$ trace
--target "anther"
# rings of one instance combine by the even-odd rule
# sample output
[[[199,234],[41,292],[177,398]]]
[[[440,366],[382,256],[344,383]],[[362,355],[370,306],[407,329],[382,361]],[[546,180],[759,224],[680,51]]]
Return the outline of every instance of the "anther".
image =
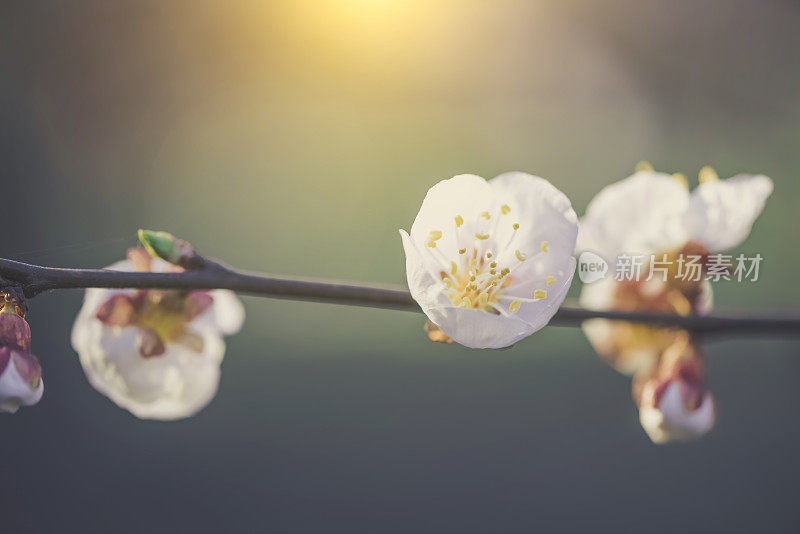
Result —
[[[704,184],[710,182],[719,180],[719,177],[715,170],[710,166],[705,166],[700,169],[698,176],[700,184]]]
[[[687,177],[682,173],[674,173],[673,175],[672,173],[672,178],[676,180],[687,188],[689,187],[689,183]]]
[[[514,223],[513,226],[513,228],[515,231],[519,229],[519,225],[518,223]]]
[[[515,253],[516,258],[521,262],[526,260],[527,258],[519,251],[521,250],[516,250]]]
[[[455,217],[455,221],[456,227],[460,227],[463,225],[464,221],[462,216],[459,215]]]
[[[541,244],[541,251],[545,253],[547,253],[549,252],[548,248],[549,246],[549,242],[547,241],[543,241]]]
[[[488,234],[484,234],[474,233],[475,237],[480,240],[485,240],[489,239],[490,235]]]
[[[538,300],[545,299],[547,295],[547,291],[540,289],[538,289],[534,291],[534,300]]]
[[[506,204],[505,204],[501,206],[501,213],[505,215],[506,214],[508,214],[511,210],[511,208]]]
[[[431,241],[435,241],[441,238],[442,236],[442,232],[437,230],[434,230],[429,233],[429,238]]]
[[[461,248],[463,249],[459,249],[458,253],[461,254],[465,254],[466,252],[466,248]]]
[[[431,240],[426,243],[426,245],[430,248],[435,248],[436,246],[436,242]]]
[[[509,311],[512,313],[516,313],[518,312],[520,308],[522,303],[521,300],[517,299],[513,301],[512,301],[509,307]]]
[[[480,216],[481,217],[487,220],[491,219],[490,218],[490,215],[488,211],[485,211],[481,213]]]
[[[451,262],[451,269],[450,271],[452,275],[455,275],[457,272],[457,266],[456,262],[452,261]]]
[[[554,276],[548,276],[546,280],[547,286],[553,285],[555,280]]]

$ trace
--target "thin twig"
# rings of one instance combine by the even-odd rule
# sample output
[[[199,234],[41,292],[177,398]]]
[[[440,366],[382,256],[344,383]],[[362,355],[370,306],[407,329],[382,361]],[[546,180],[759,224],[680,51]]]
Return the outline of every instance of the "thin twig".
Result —
[[[75,269],[44,267],[0,258],[0,277],[6,286],[17,288],[29,299],[45,291],[58,289],[89,288],[182,289],[191,290],[227,289],[246,294],[282,299],[322,302],[410,311],[421,311],[407,289],[401,286],[388,284],[372,284],[245,272],[234,269],[218,262],[203,258],[201,268],[178,273],[127,272],[98,269]],[[687,329],[699,335],[800,335],[800,318],[768,316],[683,316],[646,312],[602,311],[570,306],[562,306],[551,321],[550,325],[574,327],[588,319],[601,318],[653,324]]]

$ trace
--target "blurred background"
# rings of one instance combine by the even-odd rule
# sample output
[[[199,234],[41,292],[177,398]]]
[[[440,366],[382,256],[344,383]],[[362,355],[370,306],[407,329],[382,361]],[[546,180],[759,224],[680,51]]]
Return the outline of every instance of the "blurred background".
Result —
[[[4,229],[0,256],[47,265],[99,267],[121,259],[139,227],[166,229],[236,266],[272,272],[403,283],[404,259],[397,228],[409,228],[428,186],[465,171],[489,177],[513,169],[544,175],[571,198],[579,214],[600,187],[630,175],[637,160],[648,159],[658,170],[687,173],[694,184],[698,168],[711,163],[722,176],[759,171],[775,179],[775,193],[740,252],[764,255],[759,282],[716,284],[717,310],[798,311],[800,160],[800,2],[785,0],[654,1],[290,0],[265,2],[39,2],[6,4],[0,17],[0,156]],[[32,300],[29,317],[47,388],[41,404],[0,419],[0,519],[2,532],[462,532],[754,532],[796,532],[799,526],[800,352],[797,342],[766,339],[721,341],[707,346],[708,376],[718,404],[718,427],[705,439],[686,445],[654,446],[640,428],[628,381],[601,362],[578,329],[549,327],[507,351],[475,351],[428,342],[420,314],[248,298],[245,330],[229,340],[220,391],[214,403],[192,419],[171,423],[140,421],[90,388],[68,339],[83,293],[61,290]]]

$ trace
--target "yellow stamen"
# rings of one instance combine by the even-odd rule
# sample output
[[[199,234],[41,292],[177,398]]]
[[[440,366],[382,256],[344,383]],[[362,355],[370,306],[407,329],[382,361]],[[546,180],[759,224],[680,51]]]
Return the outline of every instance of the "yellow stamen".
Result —
[[[492,257],[493,254],[491,252],[487,252],[486,255],[487,259]]]
[[[456,262],[452,261],[451,262],[451,274],[454,275],[457,273],[457,266]]]
[[[687,177],[682,173],[674,173],[673,175],[672,173],[672,178],[676,180],[683,185],[688,188],[689,187],[689,183]]]
[[[540,289],[538,289],[534,291],[534,300],[536,300],[545,299],[547,295],[547,291]]]
[[[485,240],[489,239],[490,235],[488,234],[484,234],[474,233],[475,237],[480,240]]]
[[[488,304],[489,296],[487,293],[481,293],[478,298],[478,302],[481,306],[485,306]]]
[[[497,262],[491,262],[490,265],[491,268],[496,268],[497,266]]]
[[[636,172],[654,171],[654,169],[652,165],[647,161],[641,161],[636,164],[635,169]]]
[[[517,299],[513,301],[512,301],[509,307],[509,311],[512,313],[516,313],[518,312],[520,308],[522,303],[521,300]]]
[[[485,211],[481,213],[480,216],[481,217],[487,220],[491,219],[490,218],[490,215],[488,211]]]
[[[524,262],[527,258],[518,250],[516,250],[515,253],[517,259],[522,262],[523,260]]]
[[[425,244],[430,248],[435,248],[436,246],[436,245],[435,241],[429,241]]]
[[[461,248],[463,249],[459,249],[458,253],[463,255],[464,254],[466,253],[466,248]]]
[[[515,231],[519,229],[519,225],[518,223],[514,223],[513,226],[513,228]]]
[[[457,227],[461,227],[463,225],[464,221],[462,216],[459,215],[455,217],[455,223]]]
[[[501,206],[501,213],[505,215],[506,214],[508,214],[511,210],[511,208],[506,204],[505,204]]]
[[[442,232],[440,231],[434,230],[429,233],[429,240],[434,241],[439,240],[442,236]]]
[[[719,180],[719,176],[712,166],[704,166],[699,172],[698,176],[700,184],[703,184]]]
[[[554,276],[548,276],[546,280],[547,286],[553,285],[555,281],[555,280]]]
[[[496,269],[490,269],[489,273],[492,275],[495,275],[496,273]]]
[[[549,246],[549,242],[547,241],[543,241],[541,244],[541,251],[545,253],[547,253],[549,252],[548,248]]]

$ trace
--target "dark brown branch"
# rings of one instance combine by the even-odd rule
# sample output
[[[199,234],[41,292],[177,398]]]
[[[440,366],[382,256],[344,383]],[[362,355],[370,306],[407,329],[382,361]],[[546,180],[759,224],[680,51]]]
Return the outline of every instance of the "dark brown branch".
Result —
[[[406,288],[397,285],[373,284],[262,274],[239,271],[205,258],[201,269],[176,273],[127,272],[91,269],[74,269],[43,267],[0,258],[0,276],[6,286],[20,289],[28,299],[48,290],[76,288],[128,288],[151,289],[228,289],[241,293],[282,299],[323,302],[411,311],[421,311]],[[601,318],[653,324],[687,329],[699,335],[800,335],[800,317],[686,316],[641,312],[599,311],[563,305],[549,324],[556,326],[578,326],[587,319]]]

